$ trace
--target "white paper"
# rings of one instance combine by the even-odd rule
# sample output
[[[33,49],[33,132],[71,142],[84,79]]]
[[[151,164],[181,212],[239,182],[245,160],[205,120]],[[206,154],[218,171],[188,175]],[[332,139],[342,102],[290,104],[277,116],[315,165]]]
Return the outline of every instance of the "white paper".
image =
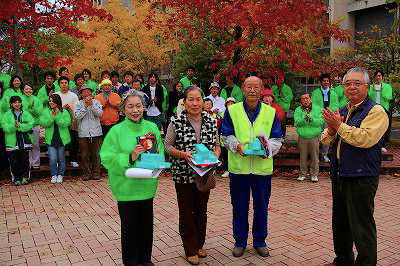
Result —
[[[155,169],[153,170],[141,168],[128,168],[125,173],[126,177],[131,178],[156,178],[159,176],[163,169]]]
[[[189,162],[189,164],[195,172],[201,176],[203,176],[208,172],[214,168],[214,167],[205,168],[201,168],[196,166],[191,162]]]

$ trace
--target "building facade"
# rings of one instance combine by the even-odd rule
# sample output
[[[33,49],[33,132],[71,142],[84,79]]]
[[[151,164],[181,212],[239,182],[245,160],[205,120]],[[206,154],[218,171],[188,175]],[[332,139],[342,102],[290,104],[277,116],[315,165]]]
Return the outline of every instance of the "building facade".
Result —
[[[391,5],[386,3],[386,0],[328,0],[326,1],[329,6],[329,18],[331,22],[340,21],[341,28],[350,30],[353,37],[358,32],[368,32],[372,25],[377,25],[385,32],[389,32],[393,23],[394,15],[388,11]],[[329,51],[332,56],[335,48],[354,47],[354,37],[349,41],[351,42],[342,43],[333,39],[330,40]]]

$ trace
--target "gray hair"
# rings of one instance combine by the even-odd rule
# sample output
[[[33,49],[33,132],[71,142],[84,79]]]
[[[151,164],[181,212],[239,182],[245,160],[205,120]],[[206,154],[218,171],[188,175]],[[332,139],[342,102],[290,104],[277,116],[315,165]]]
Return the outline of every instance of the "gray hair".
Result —
[[[122,112],[124,111],[126,104],[128,98],[131,97],[138,97],[141,101],[144,108],[145,106],[144,93],[140,91],[132,91],[123,97],[121,102],[119,106],[119,111]]]
[[[353,73],[362,73],[363,77],[365,83],[368,84],[370,83],[369,73],[368,72],[365,68],[358,67],[354,67],[350,69],[349,69],[343,78],[343,83],[345,82],[348,74]]]
[[[202,100],[204,97],[204,93],[202,89],[195,85],[190,85],[184,92],[184,101],[186,101],[188,94],[193,91],[199,91],[201,95]]]

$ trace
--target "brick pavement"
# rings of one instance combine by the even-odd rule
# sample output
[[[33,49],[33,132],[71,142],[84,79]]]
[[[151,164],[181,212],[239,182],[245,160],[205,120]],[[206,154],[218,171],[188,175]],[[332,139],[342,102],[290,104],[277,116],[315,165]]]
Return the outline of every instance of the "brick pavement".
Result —
[[[4,182],[0,185],[0,265],[121,265],[119,219],[114,199],[111,194],[106,180],[83,182],[73,178],[66,178],[66,182],[61,185],[50,184],[49,180],[37,180],[26,186],[15,187]],[[228,179],[220,179],[217,187],[210,196],[206,247],[210,256],[201,260],[203,265],[321,265],[333,260],[330,214],[331,204],[330,182],[324,176],[317,185],[310,182],[299,183],[292,179],[282,177],[273,179],[273,183],[269,221],[270,234],[268,240],[272,257],[264,259],[256,255],[250,247],[242,258],[235,258],[230,254],[233,243],[231,232],[231,212]],[[169,178],[161,177],[158,194],[155,200],[155,225],[153,259],[156,265],[186,265],[183,255],[183,250],[178,232],[178,221],[176,197],[173,185]],[[386,175],[381,180],[376,200],[376,216],[379,240],[378,245],[379,265],[400,265],[400,207],[398,203],[400,188],[400,180]]]

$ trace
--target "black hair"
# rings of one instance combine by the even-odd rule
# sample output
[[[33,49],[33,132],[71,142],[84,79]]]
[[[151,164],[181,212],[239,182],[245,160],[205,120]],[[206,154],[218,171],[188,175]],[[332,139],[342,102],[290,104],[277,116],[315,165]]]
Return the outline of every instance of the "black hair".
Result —
[[[12,104],[18,101],[21,102],[21,111],[22,109],[22,100],[20,96],[16,95],[12,96],[11,96],[9,101],[11,110],[13,110]]]
[[[137,82],[141,83],[141,81],[137,79],[134,79],[132,82],[132,84]]]
[[[179,81],[175,83],[174,82],[173,89],[175,91],[178,84],[181,84],[183,89],[183,84]]]
[[[204,97],[204,93],[202,89],[195,85],[190,85],[184,92],[184,101],[186,101],[188,94],[189,93],[193,91],[199,91],[201,95],[202,100]]]
[[[86,73],[90,76],[88,77],[91,78],[92,74],[90,70],[88,69],[83,69],[82,71],[82,75],[84,75],[84,73]]]
[[[75,75],[74,78],[75,83],[77,83],[77,81],[80,77],[81,78],[84,80],[84,78],[82,74],[80,73],[79,73]]]
[[[109,71],[108,70],[104,70],[103,72],[102,70],[100,77],[103,78],[103,75],[107,75],[110,76],[111,79],[111,76]]]
[[[320,75],[319,80],[321,82],[324,80],[322,79],[328,78],[330,81],[330,74],[326,73],[324,73]]]
[[[59,84],[61,80],[67,80],[67,83],[69,83],[69,78],[65,76],[61,76],[58,80],[58,82]]]
[[[54,80],[56,79],[56,75],[54,71],[46,71],[44,74],[45,79],[47,76],[51,76]]]
[[[374,79],[376,77],[379,72],[382,76],[383,77],[384,76],[384,72],[381,70],[379,69],[375,71],[374,74]]]
[[[119,78],[119,73],[117,71],[113,70],[112,72],[111,70],[110,77],[111,78],[115,76]]]
[[[61,77],[62,72],[66,70],[68,70],[68,68],[64,66],[62,66],[59,70],[58,72]]]
[[[12,77],[10,81],[9,87],[12,88],[14,88],[13,85],[14,80],[18,78],[20,80],[21,84],[20,89],[23,89],[24,85],[23,81],[21,77],[17,75],[16,75],[12,76]]]
[[[58,109],[62,112],[62,100],[60,96],[60,95],[53,93],[55,94],[50,95],[49,98],[51,98],[54,104],[55,103],[57,105]]]
[[[198,85],[199,85],[199,80],[197,78],[193,78],[191,81],[191,84]]]
[[[131,77],[134,78],[134,73],[131,71],[126,71],[123,76],[124,79],[127,75],[133,76]]]
[[[203,100],[205,104],[205,102],[209,102],[213,103],[211,99],[207,98],[204,98]]]
[[[193,65],[189,65],[186,69],[187,72],[189,69],[193,69],[191,70],[195,71],[195,67]]]
[[[148,76],[148,83],[150,79],[150,78],[154,76],[156,80],[156,82],[159,81],[159,78],[157,73],[155,72],[150,72],[150,74]]]

